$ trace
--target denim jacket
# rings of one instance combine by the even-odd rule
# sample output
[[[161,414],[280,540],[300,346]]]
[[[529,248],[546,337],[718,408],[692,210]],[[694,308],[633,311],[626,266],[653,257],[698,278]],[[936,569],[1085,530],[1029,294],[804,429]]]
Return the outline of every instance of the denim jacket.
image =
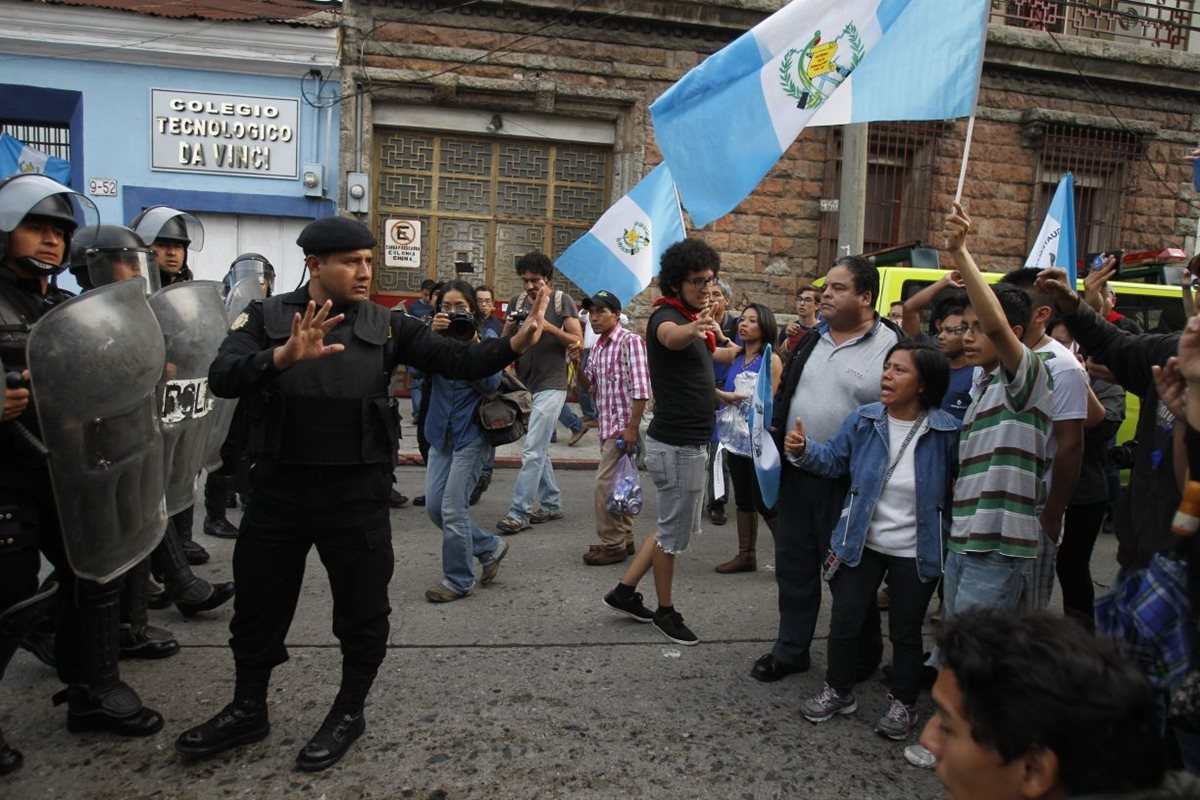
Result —
[[[844,564],[853,567],[860,562],[874,510],[883,488],[882,478],[890,463],[886,410],[881,402],[858,407],[844,422],[835,436],[828,443],[808,442],[804,453],[794,463],[801,468],[826,477],[839,477],[850,474],[851,482],[840,517],[831,535],[831,549]],[[929,411],[928,425],[910,446],[914,448],[916,489],[917,559],[918,574],[923,582],[936,581],[942,573],[943,535],[949,529],[953,480],[957,469],[959,423],[953,416],[939,409]]]

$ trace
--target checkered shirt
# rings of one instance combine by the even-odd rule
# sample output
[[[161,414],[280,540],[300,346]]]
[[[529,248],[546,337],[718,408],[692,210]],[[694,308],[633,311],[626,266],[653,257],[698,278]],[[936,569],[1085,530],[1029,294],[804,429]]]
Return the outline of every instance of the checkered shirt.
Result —
[[[630,421],[633,400],[645,400],[650,398],[650,385],[645,344],[641,337],[619,325],[597,341],[592,347],[585,370],[598,411],[598,432],[601,440],[617,438]]]

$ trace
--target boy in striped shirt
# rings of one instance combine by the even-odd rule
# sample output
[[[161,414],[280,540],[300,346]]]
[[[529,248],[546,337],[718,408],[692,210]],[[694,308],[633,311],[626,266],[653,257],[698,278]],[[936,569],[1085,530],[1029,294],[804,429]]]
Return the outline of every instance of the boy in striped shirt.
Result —
[[[972,393],[974,398],[965,415],[960,440],[960,472],[955,486],[950,537],[944,573],[946,618],[976,606],[1016,608],[1042,536],[1037,511],[1043,500],[1048,438],[1051,427],[1052,379],[1042,360],[1021,342],[1032,315],[1031,301],[1022,290],[1009,286],[989,287],[964,244],[971,222],[957,202],[946,224],[947,247],[966,285],[970,304],[963,316],[968,329],[962,341],[968,362],[982,369]]]

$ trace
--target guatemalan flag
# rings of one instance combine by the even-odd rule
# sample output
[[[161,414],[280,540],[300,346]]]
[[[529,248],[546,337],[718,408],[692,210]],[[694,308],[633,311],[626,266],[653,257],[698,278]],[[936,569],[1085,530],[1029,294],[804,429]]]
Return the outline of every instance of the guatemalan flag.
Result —
[[[66,184],[70,181],[70,162],[41,152],[25,144],[9,134],[0,133],[0,179],[18,174],[43,174],[59,183]]]
[[[589,231],[569,247],[556,261],[556,266],[589,296],[601,290],[608,290],[626,304],[647,287],[658,270],[662,253],[671,245],[686,238],[686,233],[678,197],[671,173],[666,164],[659,164],[625,196],[607,210]]]
[[[765,507],[775,507],[778,496],[781,468],[780,456],[769,430],[773,414],[772,383],[772,347],[768,343],[764,350],[750,409],[749,424],[755,468],[761,494]]]
[[[734,209],[751,192],[807,125],[833,125],[884,120],[930,120],[969,115],[975,100],[989,0],[794,0],[689,72],[650,106],[657,142],[674,175],[684,205],[698,228]]]
[[[1042,268],[1057,267],[1067,271],[1070,286],[1074,288],[1077,282],[1073,174],[1068,172],[1060,180],[1042,226],[1024,266]]]

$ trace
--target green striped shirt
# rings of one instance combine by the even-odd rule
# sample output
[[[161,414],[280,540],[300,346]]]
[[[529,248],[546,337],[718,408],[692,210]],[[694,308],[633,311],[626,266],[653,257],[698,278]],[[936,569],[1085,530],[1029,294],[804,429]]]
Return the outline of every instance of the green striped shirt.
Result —
[[[1026,347],[1020,366],[1010,380],[1001,366],[982,378],[983,387],[966,412],[960,434],[959,473],[955,485],[949,550],[960,553],[997,551],[1009,557],[1035,558],[1041,533],[1036,511],[1044,500],[1044,476],[1047,466],[1047,440],[1051,429],[1052,379],[1042,360]]]

